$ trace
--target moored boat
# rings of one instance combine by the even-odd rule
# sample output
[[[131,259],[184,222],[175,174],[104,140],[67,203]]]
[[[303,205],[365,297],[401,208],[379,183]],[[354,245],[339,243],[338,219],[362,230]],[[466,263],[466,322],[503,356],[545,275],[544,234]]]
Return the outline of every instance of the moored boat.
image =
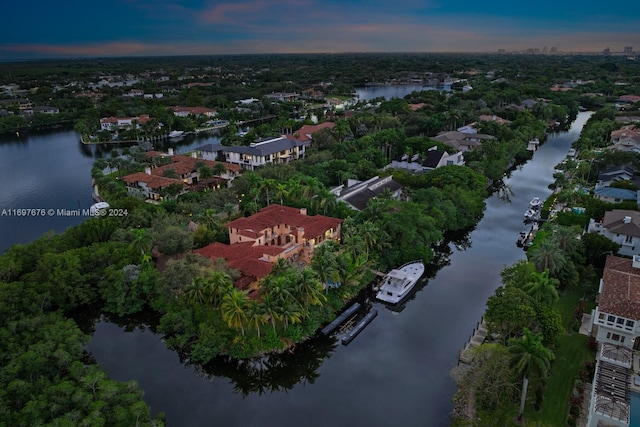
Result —
[[[401,301],[415,285],[425,272],[425,265],[420,259],[406,264],[397,269],[393,269],[385,276],[378,292],[375,297],[382,301],[395,304]]]
[[[184,131],[172,131],[168,134],[169,138],[176,138],[182,136],[184,133]]]
[[[527,221],[531,221],[538,220],[539,218],[539,211],[529,208],[524,214],[524,220]]]
[[[540,198],[539,197],[535,197],[530,201],[529,205],[531,209],[538,209],[541,205],[542,203]]]

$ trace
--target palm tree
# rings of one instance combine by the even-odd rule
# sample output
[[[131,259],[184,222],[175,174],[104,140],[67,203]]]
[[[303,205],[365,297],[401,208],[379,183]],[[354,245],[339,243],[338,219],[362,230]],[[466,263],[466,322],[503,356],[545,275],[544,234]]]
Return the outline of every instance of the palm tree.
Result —
[[[337,251],[336,244],[331,241],[326,241],[320,245],[315,247],[312,260],[311,261],[311,266],[316,273],[317,273],[322,285],[326,285],[326,290],[330,289],[328,285],[329,281],[335,279],[337,272],[337,268],[336,255]]]
[[[270,190],[274,188],[276,181],[273,179],[266,178],[261,181],[260,189],[265,191],[266,195],[266,201],[267,205],[270,205]]]
[[[223,211],[227,214],[227,218],[229,219],[233,213],[235,211],[236,207],[233,203],[225,203],[223,207]]]
[[[551,239],[545,239],[528,251],[528,255],[531,262],[535,264],[537,270],[541,272],[549,269],[549,274],[553,276],[565,266],[567,261],[564,255],[555,241]]]
[[[247,321],[248,325],[256,329],[257,333],[258,340],[260,340],[261,332],[260,327],[266,323],[266,317],[260,304],[257,300],[250,300],[248,310]]]
[[[518,372],[523,375],[523,380],[519,414],[518,419],[522,419],[528,386],[529,376],[535,372],[541,377],[546,377],[549,371],[551,363],[555,358],[554,353],[542,344],[542,335],[539,333],[534,334],[528,328],[524,328],[522,339],[509,339],[509,352],[513,354],[513,362]]]
[[[200,304],[204,304],[207,300],[207,292],[206,288],[207,286],[203,278],[197,275],[190,284],[185,287],[185,295],[189,304],[193,305],[197,303]]]
[[[580,240],[577,238],[579,233],[574,230],[573,228],[564,226],[558,226],[554,232],[552,238],[554,242],[556,242],[561,251],[569,255],[573,254],[578,248],[580,244]]]
[[[360,235],[364,244],[365,251],[368,257],[370,250],[378,247],[381,230],[376,224],[371,221],[367,220],[359,225],[357,228],[357,234]]]
[[[131,247],[135,249],[140,251],[143,256],[143,258],[147,259],[147,254],[152,248],[154,240],[153,236],[149,233],[147,229],[142,228],[138,229],[132,229],[131,232],[134,236],[134,240],[130,244]]]
[[[312,268],[304,267],[296,279],[296,292],[306,304],[315,305],[321,305],[326,299],[322,293],[322,286],[315,271]]]
[[[220,176],[226,173],[227,171],[227,169],[224,163],[218,162],[217,161],[213,167],[213,172],[214,176]]]
[[[214,271],[209,272],[205,279],[205,288],[207,300],[215,306],[218,306],[225,295],[232,291],[233,287],[233,283],[231,278],[227,273],[220,271]]]
[[[236,329],[241,329],[242,335],[244,335],[244,325],[247,320],[248,306],[248,297],[246,293],[236,288],[232,288],[231,292],[227,293],[223,298],[221,308],[223,318],[229,327]]]
[[[275,322],[281,318],[281,306],[271,294],[268,294],[263,297],[262,301],[262,305],[263,311],[267,319],[271,322],[273,328],[274,334],[276,331]]]
[[[281,205],[285,204],[283,202],[284,198],[288,195],[287,185],[284,183],[277,183],[276,185],[274,197],[275,197],[280,199],[280,203]]]
[[[549,271],[548,269],[541,273],[534,272],[531,280],[526,283],[523,288],[528,294],[538,302],[550,305],[554,304],[559,298],[556,286],[560,284],[559,280],[549,277]]]
[[[280,314],[282,319],[284,323],[285,331],[288,327],[289,321],[293,324],[297,323],[301,323],[303,316],[303,310],[300,304],[293,302],[286,304],[282,305]]]

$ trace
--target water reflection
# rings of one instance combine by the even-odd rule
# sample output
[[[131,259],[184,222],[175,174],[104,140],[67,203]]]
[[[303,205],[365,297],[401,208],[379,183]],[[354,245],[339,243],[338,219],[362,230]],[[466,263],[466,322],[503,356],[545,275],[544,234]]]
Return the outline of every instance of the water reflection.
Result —
[[[295,347],[292,351],[245,360],[241,360],[229,358],[220,358],[197,370],[206,378],[212,380],[218,377],[223,377],[229,379],[233,386],[233,392],[246,397],[251,394],[263,395],[267,393],[291,391],[296,385],[314,384],[320,375],[318,371],[320,367],[339,344],[336,336],[322,337],[318,336]]]

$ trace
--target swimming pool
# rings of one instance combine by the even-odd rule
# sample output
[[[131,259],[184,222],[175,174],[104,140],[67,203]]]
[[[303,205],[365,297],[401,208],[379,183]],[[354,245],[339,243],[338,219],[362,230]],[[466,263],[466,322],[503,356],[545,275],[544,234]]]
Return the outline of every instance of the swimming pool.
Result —
[[[630,395],[630,427],[640,427],[640,394],[633,392]]]

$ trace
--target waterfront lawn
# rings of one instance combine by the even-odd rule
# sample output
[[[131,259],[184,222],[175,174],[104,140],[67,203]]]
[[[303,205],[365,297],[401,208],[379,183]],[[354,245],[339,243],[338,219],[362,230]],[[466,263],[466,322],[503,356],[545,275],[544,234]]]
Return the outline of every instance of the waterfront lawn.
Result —
[[[569,398],[573,388],[574,380],[578,378],[579,371],[584,367],[584,362],[595,359],[595,353],[587,347],[588,337],[577,333],[559,337],[557,346],[555,350],[556,358],[554,362],[544,391],[541,412],[536,412],[531,404],[525,408],[525,418],[530,421],[538,421],[549,425],[558,426],[565,425],[569,409]],[[533,398],[533,393],[530,389],[530,397]]]
[[[578,307],[578,302],[583,295],[583,290],[574,287],[572,287],[561,292],[559,300],[555,303],[554,307],[561,315],[563,326],[567,332],[573,332],[571,329],[574,323],[575,308]]]

